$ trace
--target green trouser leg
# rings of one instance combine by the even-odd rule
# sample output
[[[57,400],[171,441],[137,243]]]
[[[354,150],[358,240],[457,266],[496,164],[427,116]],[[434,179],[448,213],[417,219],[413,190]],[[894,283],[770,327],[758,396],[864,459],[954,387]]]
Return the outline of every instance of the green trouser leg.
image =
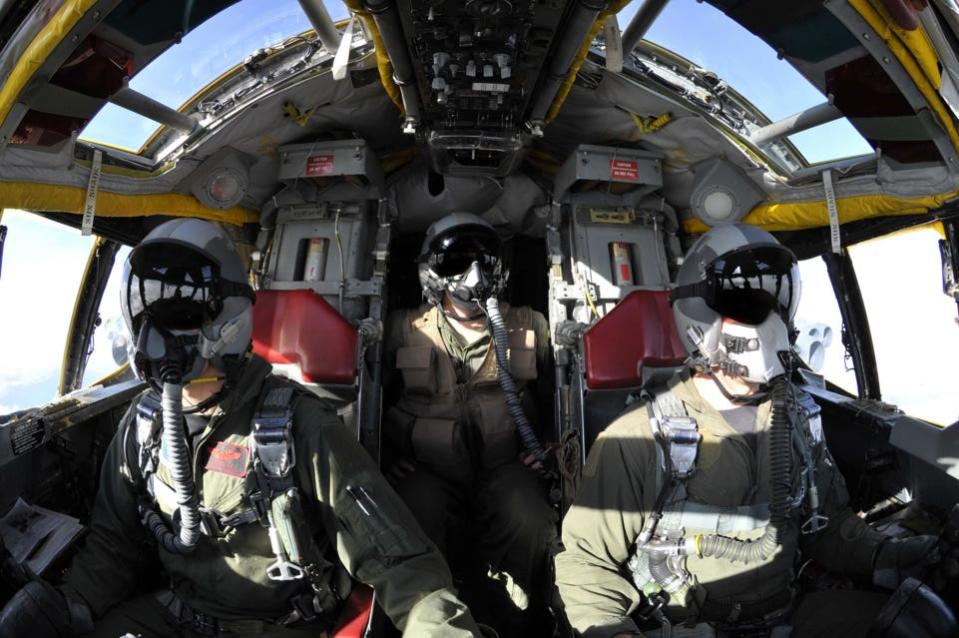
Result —
[[[521,636],[528,638],[552,635],[552,617],[548,609],[552,588],[549,578],[549,562],[552,549],[557,540],[557,514],[548,501],[548,483],[534,471],[518,462],[496,468],[479,482],[476,496],[477,502],[476,512],[477,526],[482,532],[478,539],[478,548],[512,602],[500,612],[494,612],[501,622],[493,624],[503,636]]]
[[[494,469],[484,476],[472,487],[446,480],[420,467],[396,486],[397,493],[403,498],[425,532],[442,552],[456,574],[478,562],[485,563],[497,577],[498,583],[464,583],[462,595],[479,621],[492,625],[503,636],[521,635],[515,627],[529,625],[548,629],[552,621],[546,608],[551,585],[548,581],[549,552],[557,539],[555,510],[548,504],[548,485],[538,474],[518,462]]]
[[[548,503],[548,483],[531,469],[519,463],[500,466],[487,474],[479,483],[477,491],[477,525],[482,531],[479,540],[480,549],[494,570],[508,574],[512,581],[531,599],[544,600],[547,594],[547,583],[549,552],[557,537],[556,512]],[[513,595],[514,602],[521,602]]]
[[[839,636],[846,638],[864,638],[883,605],[889,598],[888,594],[851,590],[831,590],[812,592],[803,596],[793,616],[791,638],[813,638]]]

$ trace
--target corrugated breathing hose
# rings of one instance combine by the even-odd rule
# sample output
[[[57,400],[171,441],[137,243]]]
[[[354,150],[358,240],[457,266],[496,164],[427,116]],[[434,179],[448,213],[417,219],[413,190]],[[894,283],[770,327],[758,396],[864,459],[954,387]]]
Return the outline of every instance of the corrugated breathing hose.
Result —
[[[508,335],[505,323],[499,309],[498,300],[494,297],[489,297],[485,304],[496,354],[499,384],[504,393],[509,413],[516,427],[526,452],[540,462],[545,462],[549,453],[544,449],[534,431],[522,407],[519,397],[517,386],[508,368],[508,357],[507,353]]]
[[[173,534],[167,524],[154,509],[147,509],[142,512],[142,521],[163,548],[172,553],[187,554],[194,550],[200,535],[200,525],[199,500],[197,495],[189,449],[186,443],[184,421],[182,410],[182,386],[178,371],[166,370],[162,373],[163,382],[161,402],[162,416],[162,446],[165,452],[166,465],[170,468],[172,486],[175,492],[180,518],[179,536]]]
[[[699,539],[699,550],[702,556],[718,558],[746,563],[768,559],[780,545],[788,518],[791,481],[791,430],[786,403],[788,387],[788,380],[783,376],[774,382],[771,392],[772,408],[769,449],[772,486],[772,493],[769,507],[770,519],[763,536],[754,540],[737,539],[716,534],[706,535]]]

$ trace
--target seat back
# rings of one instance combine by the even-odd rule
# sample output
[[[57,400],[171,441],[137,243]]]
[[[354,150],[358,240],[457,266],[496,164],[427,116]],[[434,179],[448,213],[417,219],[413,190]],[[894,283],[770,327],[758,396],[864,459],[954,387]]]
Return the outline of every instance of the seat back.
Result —
[[[682,366],[687,354],[678,334],[666,290],[641,290],[632,292],[586,333],[583,338],[584,380],[582,407],[585,449],[587,453],[594,439],[624,410],[629,395],[644,386],[665,381]]]
[[[668,290],[639,290],[631,293],[583,336],[583,348],[587,389],[594,390],[637,388],[645,383],[652,368],[669,368],[681,365],[686,358],[687,354],[676,328],[672,310],[668,304]]]
[[[258,290],[253,316],[253,351],[273,364],[276,372],[309,386],[321,384],[354,386],[357,374],[358,338],[356,329],[319,295],[308,289],[292,290]]]

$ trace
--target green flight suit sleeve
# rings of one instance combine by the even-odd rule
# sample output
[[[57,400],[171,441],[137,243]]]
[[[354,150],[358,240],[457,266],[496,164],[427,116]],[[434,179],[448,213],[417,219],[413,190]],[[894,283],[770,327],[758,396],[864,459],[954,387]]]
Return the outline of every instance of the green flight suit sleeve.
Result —
[[[130,460],[136,458],[135,403],[125,414],[105,456],[101,471],[99,487],[90,521],[90,530],[65,579],[62,590],[68,598],[86,602],[96,617],[102,616],[109,608],[129,598],[138,588],[149,561],[147,557],[156,554],[146,550],[146,532],[139,520],[136,495],[129,479],[129,472],[140,470],[127,467],[123,447],[126,443]]]
[[[849,497],[844,479],[830,453],[825,447],[816,468],[817,487],[823,504],[822,513],[830,518],[827,527],[818,534],[800,536],[801,548],[805,554],[833,572],[852,575],[872,575],[875,552],[885,537],[862,520],[848,505]]]
[[[334,543],[341,562],[355,578],[373,587],[380,605],[404,635],[417,636],[460,637],[481,635],[468,609],[456,596],[447,564],[437,549],[427,538],[412,515],[356,440],[354,432],[345,426],[333,412],[314,399],[306,397],[298,402],[295,414],[299,484],[313,489],[306,496],[317,499],[323,525],[328,536]]]
[[[590,451],[579,492],[563,523],[563,539],[565,550],[556,557],[556,581],[569,620],[573,628],[588,638],[604,638],[622,633],[639,635],[638,628],[629,616],[639,603],[641,598],[623,567],[645,520],[644,469],[657,461],[651,439],[639,436],[636,427],[637,414],[635,410],[620,417],[599,436]]]

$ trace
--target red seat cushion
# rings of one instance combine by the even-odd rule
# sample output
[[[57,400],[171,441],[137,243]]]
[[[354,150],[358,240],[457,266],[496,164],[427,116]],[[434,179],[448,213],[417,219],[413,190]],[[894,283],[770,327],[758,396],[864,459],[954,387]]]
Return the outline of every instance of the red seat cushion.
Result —
[[[253,351],[273,364],[294,364],[299,368],[303,383],[353,384],[356,376],[357,341],[358,336],[354,327],[320,296],[309,290],[293,290],[287,291],[259,290],[253,310]]]
[[[335,624],[332,634],[333,638],[361,638],[365,635],[373,607],[373,590],[365,585],[355,583],[349,597],[345,602]]]
[[[617,389],[642,386],[642,366],[666,367],[680,365],[686,359],[687,354],[676,328],[672,310],[668,302],[669,291],[644,291],[635,291],[626,297],[610,312],[587,332],[583,339],[586,380],[588,389]]]

